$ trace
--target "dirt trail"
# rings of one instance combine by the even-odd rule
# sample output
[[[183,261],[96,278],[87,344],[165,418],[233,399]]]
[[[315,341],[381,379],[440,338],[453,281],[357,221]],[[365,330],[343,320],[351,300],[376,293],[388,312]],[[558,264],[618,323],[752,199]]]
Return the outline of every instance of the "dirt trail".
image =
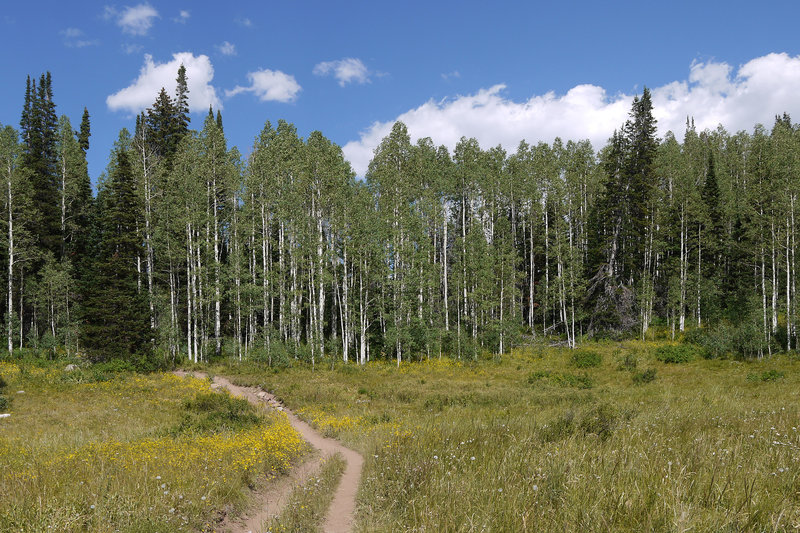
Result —
[[[319,453],[321,457],[311,459],[292,470],[287,478],[282,479],[256,495],[261,502],[258,509],[239,521],[226,523],[227,530],[233,533],[261,533],[263,523],[279,513],[286,503],[293,487],[301,484],[317,470],[322,460],[339,452],[347,464],[323,524],[323,532],[328,533],[346,533],[352,530],[355,508],[355,500],[363,465],[363,457],[357,452],[345,447],[334,439],[324,437],[282,405],[272,394],[253,387],[243,387],[235,385],[223,377],[214,376],[212,388],[226,388],[231,394],[245,398],[255,405],[267,405],[273,409],[282,410],[288,417],[291,424]],[[175,375],[182,376],[193,375],[204,379],[205,374],[179,371]]]

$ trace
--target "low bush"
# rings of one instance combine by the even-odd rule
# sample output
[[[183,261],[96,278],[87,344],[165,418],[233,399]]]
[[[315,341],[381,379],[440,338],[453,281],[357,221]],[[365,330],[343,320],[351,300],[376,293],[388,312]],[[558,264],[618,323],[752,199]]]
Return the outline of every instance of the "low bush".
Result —
[[[183,404],[184,415],[180,423],[173,432],[177,434],[188,432],[217,433],[224,431],[239,431],[247,429],[260,424],[260,418],[253,408],[245,399],[233,397],[226,393],[208,392],[198,393],[193,399],[185,400]]]
[[[763,333],[758,324],[752,321],[746,321],[734,326],[727,322],[722,322],[711,328],[695,328],[684,333],[683,342],[697,347],[700,355],[707,359],[720,359],[732,356],[746,359],[756,357],[762,354],[768,349],[763,340]],[[785,347],[785,343],[779,337],[777,341]],[[777,333],[781,334],[783,330],[779,328]]]
[[[633,374],[632,378],[633,384],[642,384],[649,383],[655,381],[656,377],[656,369],[651,368],[646,370],[642,372],[637,372]]]
[[[638,364],[638,360],[636,356],[632,353],[628,353],[623,357],[619,355],[617,370],[620,371],[628,371],[632,372],[636,369]]]
[[[618,426],[621,417],[619,411],[613,405],[606,403],[601,403],[586,410],[577,411],[570,409],[565,412],[553,422],[542,427],[542,439],[548,442],[553,442],[565,439],[576,433],[583,436],[594,434],[604,441],[610,437]]]
[[[669,345],[658,347],[655,351],[655,358],[659,361],[666,363],[670,363],[677,364],[691,362],[696,356],[698,351],[696,347],[686,344],[680,345]]]
[[[601,403],[593,408],[585,414],[580,423],[579,426],[584,435],[591,434],[596,434],[600,439],[604,441],[610,437],[618,425],[620,417],[618,410],[612,405],[605,403]]]
[[[753,382],[769,382],[776,381],[785,377],[785,372],[779,371],[774,369],[759,373],[752,373],[747,375],[747,380]]]
[[[538,371],[530,374],[527,379],[529,384],[533,384],[539,381],[546,381],[556,385],[567,387],[572,387],[582,389],[589,389],[593,387],[593,381],[587,373],[577,374],[565,373],[546,371]]]
[[[589,350],[577,350],[572,353],[570,360],[571,364],[577,368],[587,368],[600,366],[602,362],[602,356],[597,352]]]

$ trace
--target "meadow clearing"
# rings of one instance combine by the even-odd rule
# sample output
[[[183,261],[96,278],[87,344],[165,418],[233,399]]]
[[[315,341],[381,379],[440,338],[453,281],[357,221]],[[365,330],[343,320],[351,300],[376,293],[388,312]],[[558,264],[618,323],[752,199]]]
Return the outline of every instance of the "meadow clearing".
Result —
[[[301,363],[279,370],[248,362],[227,361],[203,367],[243,385],[263,386],[322,432],[363,453],[366,460],[358,500],[356,531],[789,531],[800,527],[800,358],[782,355],[755,361],[705,360],[680,346],[628,341],[588,345],[577,351],[546,347],[519,349],[506,356],[464,362],[445,358],[406,363],[372,362],[363,367],[334,363],[311,368]],[[209,381],[161,374],[120,374],[92,380],[89,372],[67,373],[59,367],[0,362],[12,416],[0,422],[0,530],[65,531],[193,531],[214,529],[222,513],[239,513],[247,504],[247,486],[288,469],[307,451],[280,414],[261,415],[225,395],[210,393]],[[269,525],[273,531],[306,530],[319,521],[343,465],[335,457],[293,495],[283,514]]]
[[[226,514],[239,512],[247,503],[248,487],[288,471],[309,449],[282,413],[265,414],[251,407],[246,401],[209,389],[210,381],[164,374],[106,374],[85,370],[63,371],[63,364],[42,367],[22,362],[0,362],[0,375],[5,383],[5,397],[11,397],[10,416],[0,421],[0,531],[116,531],[139,532],[212,531]]]
[[[363,452],[366,460],[358,502],[358,531],[788,531],[800,527],[800,379],[800,359],[783,355],[749,362],[701,359],[688,347],[630,341],[621,343],[591,344],[577,352],[558,348],[529,348],[475,362],[436,359],[397,366],[376,361],[363,367],[336,364],[333,370],[299,365],[276,372],[249,364],[228,363],[214,368],[242,384],[259,385],[271,391],[320,430]]]

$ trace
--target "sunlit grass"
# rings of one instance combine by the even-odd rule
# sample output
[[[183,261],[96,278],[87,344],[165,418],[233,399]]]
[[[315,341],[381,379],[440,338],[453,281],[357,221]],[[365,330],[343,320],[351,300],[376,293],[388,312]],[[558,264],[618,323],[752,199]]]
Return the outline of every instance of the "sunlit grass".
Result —
[[[694,360],[679,364],[657,361],[654,344],[629,342],[590,345],[602,358],[598,367],[577,368],[568,349],[552,348],[517,350],[513,355],[471,363],[443,359],[405,364],[398,370],[392,363],[372,363],[363,368],[338,365],[335,370],[315,370],[298,365],[276,375],[249,365],[233,365],[217,371],[239,372],[239,381],[263,385],[319,427],[365,453],[366,463],[359,498],[359,526],[361,531],[610,531],[658,531],[787,530],[800,527],[800,362],[785,355],[754,362]],[[585,374],[592,384],[589,389],[565,377]],[[633,379],[649,370],[652,381]],[[539,373],[548,379],[528,379]]]
[[[314,474],[303,484],[295,488],[291,495],[287,504],[279,516],[272,520],[267,526],[266,531],[273,533],[318,531],[325,518],[337,486],[346,466],[345,462],[341,455],[337,454],[325,460]]]
[[[42,369],[1,363],[0,372],[16,392],[11,417],[0,422],[0,530],[5,531],[168,531],[212,529],[220,509],[241,507],[246,501],[246,488],[260,476],[274,476],[287,471],[307,447],[283,414],[259,415],[259,423],[238,431],[230,431],[221,426],[219,431],[184,431],[188,399],[210,394],[209,381],[163,374],[118,376],[109,381],[82,382],[80,377],[53,367]]]

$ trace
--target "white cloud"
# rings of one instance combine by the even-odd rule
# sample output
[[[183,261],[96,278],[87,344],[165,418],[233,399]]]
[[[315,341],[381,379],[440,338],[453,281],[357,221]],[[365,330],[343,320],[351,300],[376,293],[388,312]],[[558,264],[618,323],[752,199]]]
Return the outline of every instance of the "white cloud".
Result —
[[[237,54],[235,45],[227,41],[225,41],[216,47],[219,52],[223,55],[229,56],[233,56]]]
[[[138,36],[142,36],[147,34],[153,23],[153,19],[159,17],[157,10],[147,3],[143,3],[135,6],[126,6],[120,11],[111,6],[106,6],[104,10],[104,18],[107,20],[115,20],[117,25],[121,27],[124,33]]]
[[[298,94],[302,89],[293,76],[276,70],[263,69],[255,72],[250,72],[247,76],[251,83],[249,87],[236,86],[234,89],[225,91],[226,97],[231,97],[244,92],[253,92],[262,101],[292,102],[296,99]]]
[[[313,70],[313,74],[320,76],[324,76],[333,74],[342,87],[349,83],[355,82],[362,84],[369,82],[369,72],[367,68],[361,60],[356,58],[344,58],[340,60],[321,62],[316,65]]]
[[[140,52],[144,48],[143,46],[139,44],[127,43],[122,46],[123,52],[129,55],[134,54]]]
[[[459,78],[460,78],[460,71],[456,70],[448,73],[442,73],[441,76],[445,81],[449,81],[450,79]]]
[[[173,21],[177,23],[185,24],[187,22],[191,15],[189,11],[187,10],[181,10],[179,13],[178,17],[174,18]]]
[[[149,54],[145,55],[144,64],[137,79],[129,86],[107,97],[106,104],[113,111],[123,110],[134,114],[152,105],[163,86],[171,96],[175,94],[177,71],[181,64],[185,65],[189,92],[189,107],[192,112],[201,112],[207,110],[210,105],[221,110],[222,105],[215,88],[211,83],[215,72],[207,55],[194,56],[191,52],[173,53],[172,60],[165,63],[156,63]]]
[[[64,39],[64,43],[67,47],[76,48],[82,48],[84,47],[98,45],[100,41],[86,39],[83,31],[77,28],[70,27],[58,32]]]
[[[249,28],[253,26],[251,19],[247,18],[236,18],[234,22],[241,26]]]
[[[63,30],[59,33],[66,38],[80,38],[83,34],[82,30],[75,28],[70,27]]]
[[[515,102],[503,96],[504,84],[498,84],[473,94],[436,101],[431,100],[389,121],[374,123],[355,140],[346,144],[342,149],[358,174],[363,176],[375,149],[397,119],[407,125],[412,138],[431,137],[435,144],[444,144],[452,150],[462,136],[475,137],[483,147],[501,145],[510,152],[515,151],[520,140],[536,143],[540,141],[551,142],[558,136],[565,140],[589,139],[597,150],[601,148],[612,134],[627,118],[634,94],[619,94],[609,97],[604,88],[594,85],[577,85],[561,96],[552,92],[531,96],[527,101]],[[754,59],[735,69],[723,62],[695,62],[690,67],[688,80],[677,81],[651,89],[660,137],[670,130],[682,139],[687,116],[693,118],[698,129],[714,129],[721,123],[728,131],[751,130],[756,123],[771,125],[775,115],[785,112],[800,118],[800,56],[793,57],[784,53],[768,55]]]

